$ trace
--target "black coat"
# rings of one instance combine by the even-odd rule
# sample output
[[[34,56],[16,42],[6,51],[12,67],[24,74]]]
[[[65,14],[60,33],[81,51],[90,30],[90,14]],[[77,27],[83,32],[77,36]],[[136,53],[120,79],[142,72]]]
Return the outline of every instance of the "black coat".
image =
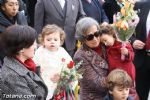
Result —
[[[136,36],[132,36],[131,39],[132,44],[135,40],[140,40],[145,43],[146,43],[147,32],[146,31],[146,24],[147,18],[150,8],[150,0],[146,0],[148,1],[137,2],[135,5],[135,9],[138,10],[139,8],[140,12],[138,13],[140,20],[136,28]],[[140,50],[135,50],[135,58],[134,63],[137,69],[138,68],[143,67],[143,64],[146,63],[148,64],[146,65],[150,65],[150,62],[145,59],[147,59],[146,55],[147,55],[145,48]]]
[[[101,5],[99,1],[100,0],[92,0],[91,3],[87,3],[89,2],[86,0],[81,0],[82,2],[83,7],[84,11],[85,12],[87,16],[91,17],[98,21],[100,23],[105,22],[109,22],[109,21],[104,11],[104,10]]]
[[[120,11],[120,7],[117,3],[116,0],[105,0],[105,3],[103,4],[103,8],[108,18],[110,23],[113,23],[113,15]]]

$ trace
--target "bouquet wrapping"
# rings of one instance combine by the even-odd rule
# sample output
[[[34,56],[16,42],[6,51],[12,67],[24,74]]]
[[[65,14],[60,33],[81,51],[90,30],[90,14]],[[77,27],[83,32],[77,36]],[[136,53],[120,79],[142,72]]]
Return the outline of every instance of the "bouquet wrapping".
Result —
[[[125,42],[129,40],[129,39],[133,34],[135,31],[135,29],[139,21],[139,19],[138,14],[137,16],[138,11],[135,11],[134,8],[134,4],[132,3],[128,0],[122,0],[122,1],[121,5],[118,1],[118,5],[119,3],[121,8],[120,12],[119,12],[115,15],[114,16],[114,21],[113,25],[117,33],[118,34],[116,34],[120,41],[121,39],[122,43],[122,47],[125,47],[126,46]],[[121,57],[122,61],[123,59],[124,61],[125,57],[123,54]]]
[[[57,85],[57,87],[54,93],[53,100],[75,100],[75,91],[73,91],[77,89],[75,89],[78,85],[78,80],[82,78],[82,72],[77,71],[78,67],[82,64],[82,61],[78,62],[75,66],[74,63],[75,62],[71,61],[70,62],[68,65],[65,61],[65,59],[62,59],[62,67],[63,65],[60,75],[60,79]],[[76,93],[78,93],[77,91]]]

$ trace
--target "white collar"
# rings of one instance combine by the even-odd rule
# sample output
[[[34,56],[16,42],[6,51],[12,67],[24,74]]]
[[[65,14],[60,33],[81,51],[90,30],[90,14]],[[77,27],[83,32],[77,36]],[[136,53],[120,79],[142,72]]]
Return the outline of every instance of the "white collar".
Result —
[[[63,10],[65,4],[65,0],[58,0],[58,1],[60,4]]]
[[[146,26],[146,27],[147,37],[150,30],[150,9],[147,17]]]

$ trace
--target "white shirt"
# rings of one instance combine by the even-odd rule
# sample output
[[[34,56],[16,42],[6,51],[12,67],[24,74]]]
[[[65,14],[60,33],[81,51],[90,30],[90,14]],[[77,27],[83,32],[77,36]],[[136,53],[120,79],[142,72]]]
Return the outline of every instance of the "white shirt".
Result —
[[[58,1],[60,4],[63,10],[65,4],[65,0],[58,0]]]
[[[146,27],[147,31],[146,29],[147,33],[147,37],[150,30],[150,10],[147,17]]]

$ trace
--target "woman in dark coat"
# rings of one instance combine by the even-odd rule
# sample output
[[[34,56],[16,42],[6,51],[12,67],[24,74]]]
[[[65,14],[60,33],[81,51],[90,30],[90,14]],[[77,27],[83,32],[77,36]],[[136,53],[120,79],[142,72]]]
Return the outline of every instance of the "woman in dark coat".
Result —
[[[27,21],[25,16],[24,13],[18,11],[19,9],[19,1],[17,0],[0,0],[0,33],[4,31],[5,29],[6,28],[11,25],[16,24],[23,25],[27,25]]]
[[[77,37],[82,43],[82,45],[75,54],[74,57],[74,61],[77,62],[81,60],[83,61],[82,65],[79,68],[79,70],[83,71],[83,77],[80,81],[80,100],[102,100],[102,99],[106,94],[107,93],[106,88],[105,79],[107,75],[108,71],[108,65],[104,58],[105,58],[105,56],[103,52],[104,49],[101,48],[100,43],[100,39],[98,31],[99,29],[99,25],[97,21],[92,18],[88,17],[86,17],[80,20],[79,21],[76,26],[76,33]]]
[[[17,0],[0,0],[0,34],[9,26],[16,24],[25,25],[27,25],[27,21],[25,16],[23,12],[19,12],[18,9],[19,11],[19,1]],[[1,49],[0,48],[1,53],[0,51],[0,67],[2,64],[4,56]]]

